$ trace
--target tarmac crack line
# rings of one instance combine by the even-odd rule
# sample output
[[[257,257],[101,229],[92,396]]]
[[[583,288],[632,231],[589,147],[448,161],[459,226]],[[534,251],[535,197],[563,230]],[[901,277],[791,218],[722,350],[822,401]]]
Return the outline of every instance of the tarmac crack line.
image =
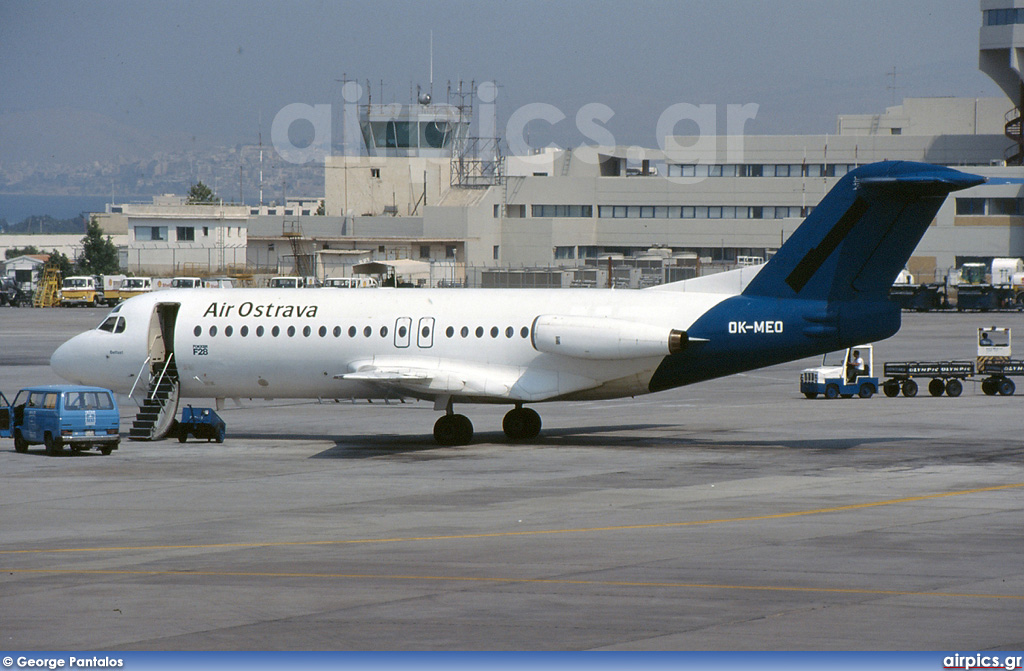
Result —
[[[591,533],[604,532],[678,528],[709,525],[774,520],[851,511],[1012,489],[1024,487],[1024,482],[986,487],[830,507],[764,515],[672,522],[559,529],[546,529],[424,536],[306,541],[281,541],[104,547],[70,548],[34,548],[18,550],[0,550],[0,555],[115,552],[124,551],[255,548],[310,546],[329,546],[459,540]]]
[[[132,570],[110,569],[12,569],[0,568],[0,572],[19,574],[61,574],[133,576],[223,577],[238,578],[300,578],[440,582],[564,585],[581,586],[710,590],[736,590],[770,592],[783,592],[863,595],[889,597],[900,596],[935,597],[961,599],[1024,600],[1024,595],[964,593],[926,591],[790,586],[750,585],[649,581],[600,580],[455,576],[377,575],[365,574],[291,572],[198,571],[190,570]]]

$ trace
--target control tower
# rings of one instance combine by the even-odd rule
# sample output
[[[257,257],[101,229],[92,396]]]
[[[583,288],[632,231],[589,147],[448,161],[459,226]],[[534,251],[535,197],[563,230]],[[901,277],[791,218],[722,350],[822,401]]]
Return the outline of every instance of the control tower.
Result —
[[[385,104],[367,104],[360,107],[360,126],[368,156],[400,157],[451,158],[453,147],[468,135],[470,119],[463,109],[454,105],[433,103],[429,94],[419,94],[417,104],[405,105],[397,103]]]
[[[979,68],[994,80],[1007,95],[1015,107],[1006,113],[1005,135],[1015,143],[1006,150],[1006,161],[1008,165],[1024,165],[1024,134],[1022,130],[1022,110],[1024,106],[1024,0],[980,0],[982,20],[979,37]]]

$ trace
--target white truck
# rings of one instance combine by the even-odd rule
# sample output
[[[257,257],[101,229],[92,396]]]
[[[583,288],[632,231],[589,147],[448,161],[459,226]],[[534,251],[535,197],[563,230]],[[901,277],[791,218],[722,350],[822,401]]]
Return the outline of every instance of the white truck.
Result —
[[[327,278],[323,284],[323,288],[377,288],[379,284],[376,278],[361,276],[359,277],[351,277]]]
[[[306,285],[304,278],[296,276],[278,276],[270,279],[269,284],[269,288],[304,288]]]
[[[102,281],[99,276],[71,276],[64,279],[60,291],[60,303],[61,307],[74,306],[92,306],[97,307],[103,304],[105,300]]]
[[[150,292],[153,289],[151,277],[126,277],[121,283],[119,290],[119,299],[123,301],[135,296]]]

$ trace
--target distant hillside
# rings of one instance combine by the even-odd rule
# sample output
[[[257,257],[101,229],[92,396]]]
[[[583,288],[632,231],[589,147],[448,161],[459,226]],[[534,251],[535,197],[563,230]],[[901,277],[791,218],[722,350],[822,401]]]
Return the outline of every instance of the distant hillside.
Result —
[[[102,114],[76,109],[47,109],[0,113],[0,145],[3,149],[3,167],[21,163],[32,166],[55,165],[78,167],[99,163],[141,161],[161,152],[185,149],[194,144],[195,139],[183,134],[152,135]]]
[[[20,222],[11,224],[0,218],[0,233],[9,234],[49,234],[80,233],[84,234],[87,224],[86,218],[80,215],[76,217],[65,219],[56,219],[47,215],[41,216],[31,216]]]

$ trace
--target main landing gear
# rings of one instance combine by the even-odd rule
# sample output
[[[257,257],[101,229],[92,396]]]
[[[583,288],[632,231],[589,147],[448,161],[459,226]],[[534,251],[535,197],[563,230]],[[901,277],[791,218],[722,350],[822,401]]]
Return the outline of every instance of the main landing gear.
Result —
[[[435,440],[439,445],[448,446],[466,445],[471,442],[474,431],[472,422],[464,415],[454,413],[450,401],[445,415],[441,416],[434,425],[433,431]],[[515,408],[506,413],[502,423],[503,431],[510,440],[528,440],[538,436],[542,425],[541,418],[537,412],[529,408],[524,408],[521,404],[517,404]]]

